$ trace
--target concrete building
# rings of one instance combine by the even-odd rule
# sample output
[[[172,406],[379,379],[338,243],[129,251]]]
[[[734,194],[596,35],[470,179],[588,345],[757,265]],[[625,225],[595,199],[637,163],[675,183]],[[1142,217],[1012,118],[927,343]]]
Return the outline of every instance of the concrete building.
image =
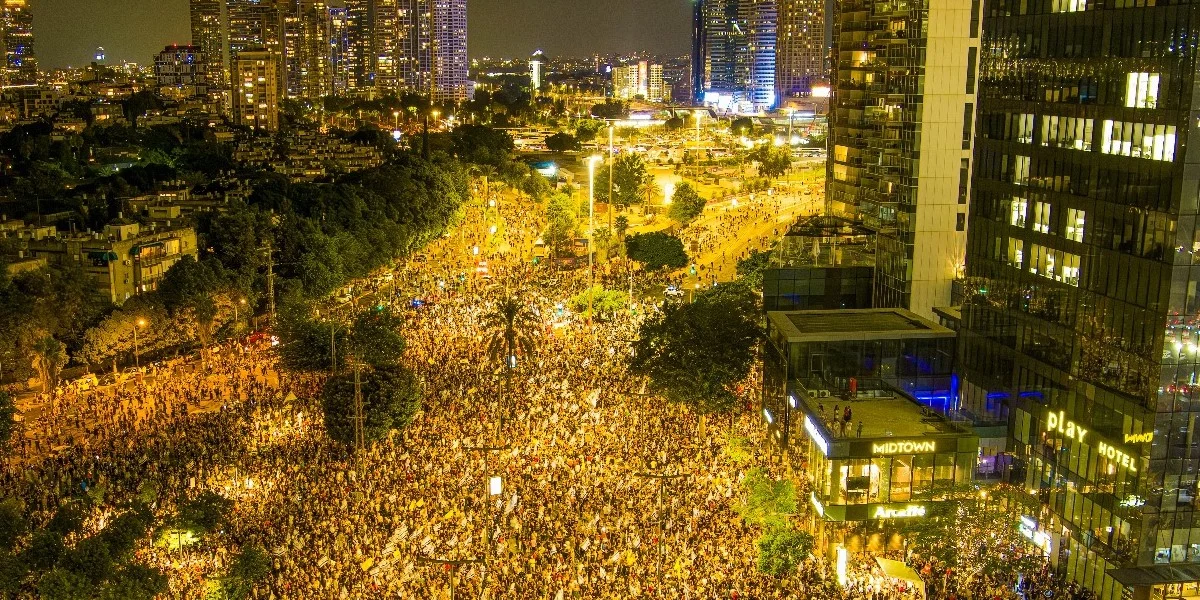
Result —
[[[529,62],[531,86],[531,90],[535,92],[541,90],[544,82],[545,73],[545,69],[548,62],[544,53],[539,49],[534,53]]]
[[[98,294],[119,305],[135,295],[154,290],[167,270],[184,256],[197,256],[197,240],[195,232],[192,228],[154,229],[143,231],[137,223],[125,222],[106,226],[104,232],[72,234],[61,234],[31,237],[27,241],[28,257],[43,259],[52,264],[74,264],[84,268],[89,286]]]
[[[156,55],[154,66],[155,81],[161,92],[178,97],[207,96],[211,81],[209,74],[209,61],[202,49],[196,46],[168,46]],[[172,93],[164,92],[171,89]]]
[[[31,85],[37,82],[37,66],[33,30],[33,17],[27,0],[3,0],[0,10],[0,47],[3,51],[4,57],[3,67],[0,71],[0,87],[19,85]]]
[[[776,29],[778,17],[775,0],[697,0],[693,17],[693,85],[697,101],[726,112],[752,113],[773,109],[776,103]]]
[[[470,98],[472,90],[469,80],[469,61],[467,49],[467,0],[422,0],[428,2],[432,11],[431,54],[431,96],[434,102],[461,102]]]
[[[857,220],[878,233],[875,307],[904,307],[932,319],[934,307],[950,305],[952,284],[962,273],[966,241],[967,199],[971,170],[971,148],[976,90],[975,64],[978,53],[980,4],[953,0],[929,0],[927,10],[912,10],[905,0],[838,0],[834,34],[834,94],[831,102],[826,214]]]
[[[776,49],[776,76],[777,98],[781,104],[796,98],[812,97],[814,84],[826,81],[828,77],[826,66],[828,52],[825,23],[825,0],[777,0],[778,19]]]
[[[215,90],[227,90],[230,70],[228,39],[228,30],[225,0],[190,0],[190,13],[191,45],[197,48],[210,63],[210,67],[207,72],[210,87]]]
[[[286,72],[286,95],[290,98],[320,99],[333,93],[333,81],[332,58],[333,53],[331,13],[327,3],[322,0],[294,0],[284,16],[284,38],[283,61]]]
[[[244,51],[239,53],[234,63],[233,94],[235,124],[260,131],[273,132],[277,131],[279,126],[279,110],[278,73],[280,58],[278,54],[266,51]]]

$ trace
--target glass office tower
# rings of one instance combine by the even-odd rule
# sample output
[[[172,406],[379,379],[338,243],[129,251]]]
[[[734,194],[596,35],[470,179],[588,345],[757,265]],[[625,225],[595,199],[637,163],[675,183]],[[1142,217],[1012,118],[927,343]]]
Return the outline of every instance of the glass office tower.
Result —
[[[1048,550],[1053,567],[1107,599],[1192,597],[1200,576],[1200,520],[1194,520],[1200,452],[1195,433],[1200,406],[1197,374],[1200,339],[1196,291],[1200,273],[1200,242],[1196,229],[1200,154],[1186,143],[1200,109],[1194,89],[1200,33],[1200,3],[1192,0],[988,0],[984,3],[978,116],[960,342],[964,408],[979,415],[1005,416],[1010,424],[1009,446],[1017,461],[1010,478],[1038,494],[1044,506],[1038,515],[1025,515],[1053,542]]]

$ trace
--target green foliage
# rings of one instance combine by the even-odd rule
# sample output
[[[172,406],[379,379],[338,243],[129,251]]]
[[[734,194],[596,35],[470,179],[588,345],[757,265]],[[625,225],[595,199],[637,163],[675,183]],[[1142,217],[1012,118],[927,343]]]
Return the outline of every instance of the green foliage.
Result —
[[[559,257],[566,255],[571,247],[576,235],[576,214],[570,198],[563,194],[555,194],[550,200],[546,208],[546,215],[547,227],[543,235],[544,242],[552,249],[554,256]]]
[[[63,504],[57,510],[51,520],[47,525],[47,529],[63,536],[66,536],[79,531],[83,525],[84,517],[76,504],[72,502]]]
[[[735,135],[752,136],[755,129],[753,120],[748,117],[740,117],[735,119],[731,123],[731,132]]]
[[[243,600],[250,597],[255,585],[265,579],[271,571],[271,559],[259,545],[245,545],[235,558],[227,576],[222,578],[216,591],[208,596],[214,600]]]
[[[59,376],[69,359],[65,344],[50,335],[42,335],[32,346],[34,367],[37,371],[44,391],[49,391],[58,385]]]
[[[579,142],[589,142],[596,138],[598,133],[607,127],[605,121],[590,119],[578,122],[576,126],[575,136]]]
[[[763,335],[758,320],[756,296],[744,285],[734,283],[719,286],[697,294],[693,303],[669,306],[661,313],[644,321],[639,330],[639,339],[634,345],[635,354],[630,363],[630,370],[637,375],[648,376],[650,389],[665,396],[669,401],[684,404],[701,413],[725,413],[737,406],[736,387],[746,379],[755,360],[755,347]]]
[[[63,535],[53,531],[43,530],[37,532],[33,535],[29,546],[24,553],[24,557],[31,568],[41,571],[51,569],[63,555],[65,551]]]
[[[451,134],[452,146],[452,152],[458,158],[467,162],[490,165],[500,167],[509,160],[514,147],[514,142],[512,136],[505,132],[488,126],[468,124],[457,127]]]
[[[141,564],[132,563],[117,571],[110,582],[101,589],[100,600],[153,600],[168,591],[168,580],[165,574],[158,570]]]
[[[579,140],[570,134],[563,132],[558,132],[546,138],[545,142],[548,150],[557,153],[561,153],[573,151],[578,151],[582,148]]]
[[[665,123],[665,128],[669,131],[676,131],[681,129],[685,126],[685,122],[683,118],[678,116],[675,116],[668,119]]]
[[[405,429],[420,409],[421,392],[415,376],[406,367],[398,366],[389,368],[365,371],[360,374],[363,409],[363,440],[370,443],[384,439],[391,431]],[[354,411],[355,386],[353,372],[329,378],[325,385],[321,398],[325,426],[331,439],[347,446],[353,446],[355,442]]]
[[[735,464],[744,464],[750,461],[753,456],[753,447],[750,439],[744,436],[737,435],[732,429],[727,434],[725,448],[725,453],[729,460]]]
[[[792,159],[790,149],[784,146],[762,145],[749,154],[750,159],[759,164],[759,174],[766,178],[774,178],[782,176],[791,168]]]
[[[672,198],[669,214],[671,218],[682,223],[688,222],[700,215],[705,207],[707,201],[699,196],[691,184],[686,182],[679,185]]]
[[[746,496],[739,509],[740,514],[748,525],[769,528],[775,528],[787,526],[789,517],[797,511],[795,486],[788,480],[774,480],[760,468],[754,468],[748,472],[742,484]]]
[[[631,152],[620,155],[616,160],[613,166],[613,184],[616,203],[630,205],[640,204],[646,199],[642,196],[644,188],[651,179],[646,166],[640,155]],[[597,197],[606,196],[606,190],[601,190],[602,186],[597,186]]]
[[[400,331],[403,324],[402,318],[386,307],[361,312],[354,320],[349,337],[349,350],[355,358],[369,366],[378,368],[393,366],[398,364],[405,348],[406,342]]]
[[[609,100],[602,104],[597,104],[592,107],[590,112],[592,116],[598,119],[621,119],[629,117],[628,105],[620,101]]]
[[[682,268],[688,264],[688,257],[684,249],[683,242],[678,238],[662,232],[650,232],[627,237],[625,241],[626,245],[627,255],[630,259],[640,262],[649,270],[656,270],[665,268],[674,269]]]
[[[783,577],[792,573],[810,556],[815,545],[815,541],[812,535],[787,526],[773,528],[764,533],[758,541],[759,556],[758,565],[760,572],[776,577]]]
[[[591,289],[591,303],[593,311],[601,318],[606,318],[629,308],[629,298],[627,293],[615,290],[608,290],[599,284]],[[589,290],[584,291],[572,297],[569,301],[569,306],[572,310],[585,316],[590,316],[588,312],[589,302]]]
[[[0,549],[0,598],[16,598],[21,589],[22,584],[29,572],[29,566],[21,559],[23,558],[4,549]]]
[[[12,436],[15,428],[15,420],[16,410],[15,401],[11,395],[0,389],[0,447],[4,446]]]
[[[616,217],[614,223],[614,227],[616,234],[623,239],[629,227],[629,220],[627,215],[622,214]]]
[[[520,184],[520,190],[535,201],[540,202],[544,200],[554,192],[554,188],[546,177],[531,169],[527,177],[522,180]]]
[[[0,501],[0,548],[13,548],[19,539],[27,533],[29,525],[24,513],[24,508],[21,502],[14,498],[6,498]]]
[[[84,574],[75,572],[64,568],[56,568],[42,575],[38,582],[38,592],[42,600],[90,600],[94,586]]]
[[[536,345],[535,336],[541,323],[530,305],[511,295],[500,300],[492,311],[485,315],[481,322],[482,330],[491,332],[486,348],[488,356],[498,363],[508,365],[511,357],[527,357],[533,354]]]
[[[739,279],[752,289],[761,290],[763,285],[763,272],[770,267],[773,250],[764,251],[754,250],[747,257],[738,260],[736,268]]]
[[[175,526],[181,529],[188,530],[201,535],[218,529],[225,521],[233,506],[233,501],[208,490],[196,498],[182,503],[175,518]]]

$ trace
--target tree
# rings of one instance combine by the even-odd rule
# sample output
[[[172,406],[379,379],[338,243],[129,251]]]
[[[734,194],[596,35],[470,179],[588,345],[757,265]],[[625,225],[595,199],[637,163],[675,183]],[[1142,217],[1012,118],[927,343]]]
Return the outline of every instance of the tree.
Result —
[[[763,272],[771,266],[772,249],[764,251],[756,250],[752,251],[746,258],[739,259],[736,266],[736,271],[739,279],[752,289],[761,290],[763,286]]]
[[[157,569],[137,563],[132,563],[126,565],[115,573],[110,581],[101,589],[100,600],[153,600],[168,591],[168,580],[165,574]]]
[[[662,232],[650,232],[627,237],[625,241],[626,245],[627,255],[630,259],[643,263],[648,270],[655,270],[665,268],[676,269],[681,268],[688,264],[688,258],[680,239]]]
[[[9,549],[15,547],[17,543],[28,531],[28,522],[25,517],[23,504],[15,498],[0,499],[0,548]]]
[[[565,250],[571,247],[576,234],[576,216],[569,197],[563,194],[557,194],[552,197],[547,205],[546,212],[547,227],[543,236],[544,241],[551,249],[555,257],[562,257]]]
[[[194,323],[197,340],[205,349],[212,344],[215,331],[223,321],[230,319],[232,314],[228,275],[220,261],[210,258],[198,262],[192,256],[184,256],[168,270],[159,284],[157,293],[170,315],[184,315]]]
[[[453,154],[461,160],[476,164],[486,164],[498,167],[509,161],[514,147],[514,142],[512,136],[501,130],[486,126],[469,124],[457,127],[451,134],[451,145]]]
[[[665,128],[669,131],[676,131],[681,129],[685,126],[685,122],[683,118],[678,116],[674,116],[665,121]]]
[[[68,360],[68,356],[65,345],[54,337],[47,334],[37,339],[32,348],[32,365],[37,372],[42,385],[43,391],[48,391],[58,386],[58,377]]]
[[[226,520],[233,507],[233,501],[211,491],[206,491],[194,499],[181,503],[175,518],[175,526],[180,529],[189,531],[202,535],[217,530]]]
[[[605,121],[590,119],[578,122],[576,126],[575,136],[579,142],[589,142],[596,138],[597,134],[606,127]]]
[[[625,103],[608,99],[605,103],[593,105],[591,109],[591,115],[598,119],[607,119],[609,120],[627,118],[629,114],[628,107]]]
[[[370,443],[383,439],[392,431],[405,429],[420,409],[421,394],[417,380],[411,371],[402,366],[365,370],[360,373],[363,417],[362,429],[364,441]],[[355,394],[354,373],[333,376],[326,382],[321,398],[325,426],[331,439],[352,448],[355,443]]]
[[[679,185],[672,198],[669,214],[671,218],[682,223],[691,221],[702,213],[707,201],[699,196],[691,184],[686,182]]]
[[[144,90],[133,94],[121,103],[124,117],[130,122],[132,126],[136,129],[138,124],[138,119],[150,110],[161,108],[161,103],[153,91],[148,90]]]
[[[271,563],[270,558],[260,545],[253,544],[244,545],[230,567],[228,576],[221,581],[222,600],[243,600],[250,597],[255,585],[265,579],[271,571]]]
[[[753,135],[754,131],[754,123],[752,119],[748,117],[740,117],[735,119],[731,123],[731,133],[735,135],[744,135],[746,136]]]
[[[557,153],[561,153],[573,151],[579,151],[581,147],[580,141],[570,134],[563,132],[559,132],[545,138],[546,147],[552,152]]]
[[[629,364],[632,373],[649,377],[649,388],[672,402],[684,404],[703,414],[728,412],[739,404],[735,388],[746,379],[755,360],[754,350],[762,335],[758,320],[756,299],[752,291],[742,284],[735,283],[719,286],[698,294],[693,303],[669,306],[661,313],[644,321],[639,330],[639,338],[634,344],[634,355]]]
[[[56,568],[44,574],[38,581],[38,592],[41,599],[46,600],[90,600],[94,587],[84,575],[64,568]]]
[[[540,326],[540,321],[529,305],[512,296],[507,296],[499,301],[493,310],[484,316],[481,323],[483,329],[490,332],[486,348],[487,355],[497,362],[508,366],[512,364],[515,358],[532,356],[536,346],[535,336]]]
[[[627,153],[621,155],[615,162],[613,168],[613,181],[615,200],[619,204],[633,205],[641,203],[644,187],[650,176],[641,156],[635,153]]]
[[[797,508],[795,488],[790,480],[773,480],[766,472],[759,468],[754,468],[747,473],[742,485],[747,496],[739,508],[739,512],[747,524],[770,529],[786,526],[791,515],[795,514]]]
[[[520,191],[528,196],[537,202],[541,202],[554,192],[554,188],[546,177],[534,170],[530,170],[527,177],[523,178],[519,187]]]
[[[568,303],[571,309],[589,318],[592,316],[588,312],[590,302],[593,312],[602,317],[608,317],[618,312],[626,309],[629,305],[629,297],[627,293],[614,290],[606,290],[600,285],[596,285],[590,290],[585,290],[570,299]]]
[[[799,565],[810,556],[815,545],[815,541],[812,535],[806,532],[799,531],[790,526],[771,528],[761,536],[758,542],[759,555],[758,566],[760,572],[777,577],[784,577],[794,572]]]
[[[0,389],[0,447],[3,447],[10,439],[15,429],[15,424],[16,408],[15,401],[11,395]]]
[[[769,145],[764,145],[754,150],[750,155],[750,159],[759,165],[759,174],[766,178],[777,178],[786,173],[792,166],[791,151],[786,147],[777,147]]]
[[[349,348],[355,359],[373,368],[394,366],[398,364],[406,346],[406,339],[399,333],[404,321],[384,305],[374,309],[360,313],[353,322],[348,340]]]

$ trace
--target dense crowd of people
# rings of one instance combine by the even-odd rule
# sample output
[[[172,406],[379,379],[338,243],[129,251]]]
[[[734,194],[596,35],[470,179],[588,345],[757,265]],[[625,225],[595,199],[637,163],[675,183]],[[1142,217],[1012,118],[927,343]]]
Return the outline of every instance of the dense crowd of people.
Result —
[[[235,502],[225,526],[192,546],[143,545],[137,557],[170,573],[172,597],[201,598],[206,581],[223,573],[240,547],[259,544],[271,554],[272,571],[255,592],[256,598],[443,598],[454,585],[463,597],[565,599],[680,598],[908,600],[920,597],[912,584],[885,578],[867,555],[856,556],[844,583],[821,557],[810,558],[792,578],[776,579],[759,572],[756,541],[761,531],[744,523],[737,511],[746,471],[756,465],[783,477],[783,467],[758,454],[736,461],[724,445],[732,436],[751,440],[750,448],[762,448],[764,432],[751,410],[702,427],[696,414],[644,393],[644,383],[629,375],[623,365],[646,309],[593,323],[558,311],[566,297],[587,287],[585,272],[552,272],[502,260],[493,263],[485,281],[477,271],[460,286],[442,264],[414,262],[394,275],[390,301],[405,313],[406,362],[423,383],[423,408],[408,428],[358,454],[327,439],[317,398],[325,375],[278,372],[269,345],[236,341],[201,359],[170,366],[144,379],[88,391],[57,391],[43,399],[42,410],[25,421],[13,455],[0,474],[0,489],[24,501],[38,523],[48,519],[62,499],[103,489],[98,512],[109,511],[148,489],[158,490],[158,515],[172,514],[178,499],[212,491]],[[508,371],[488,355],[484,316],[507,294],[533,307],[536,350]],[[1014,579],[961,579],[947,570],[925,564],[930,598],[1009,599],[1022,592]],[[528,244],[538,219],[519,214],[502,216],[515,237]],[[768,206],[724,217],[723,227],[736,227]],[[452,237],[429,251],[441,260],[453,254],[446,246],[473,242]],[[744,386],[744,406],[753,406],[757,384]],[[487,219],[474,218],[473,227],[486,227]]]

